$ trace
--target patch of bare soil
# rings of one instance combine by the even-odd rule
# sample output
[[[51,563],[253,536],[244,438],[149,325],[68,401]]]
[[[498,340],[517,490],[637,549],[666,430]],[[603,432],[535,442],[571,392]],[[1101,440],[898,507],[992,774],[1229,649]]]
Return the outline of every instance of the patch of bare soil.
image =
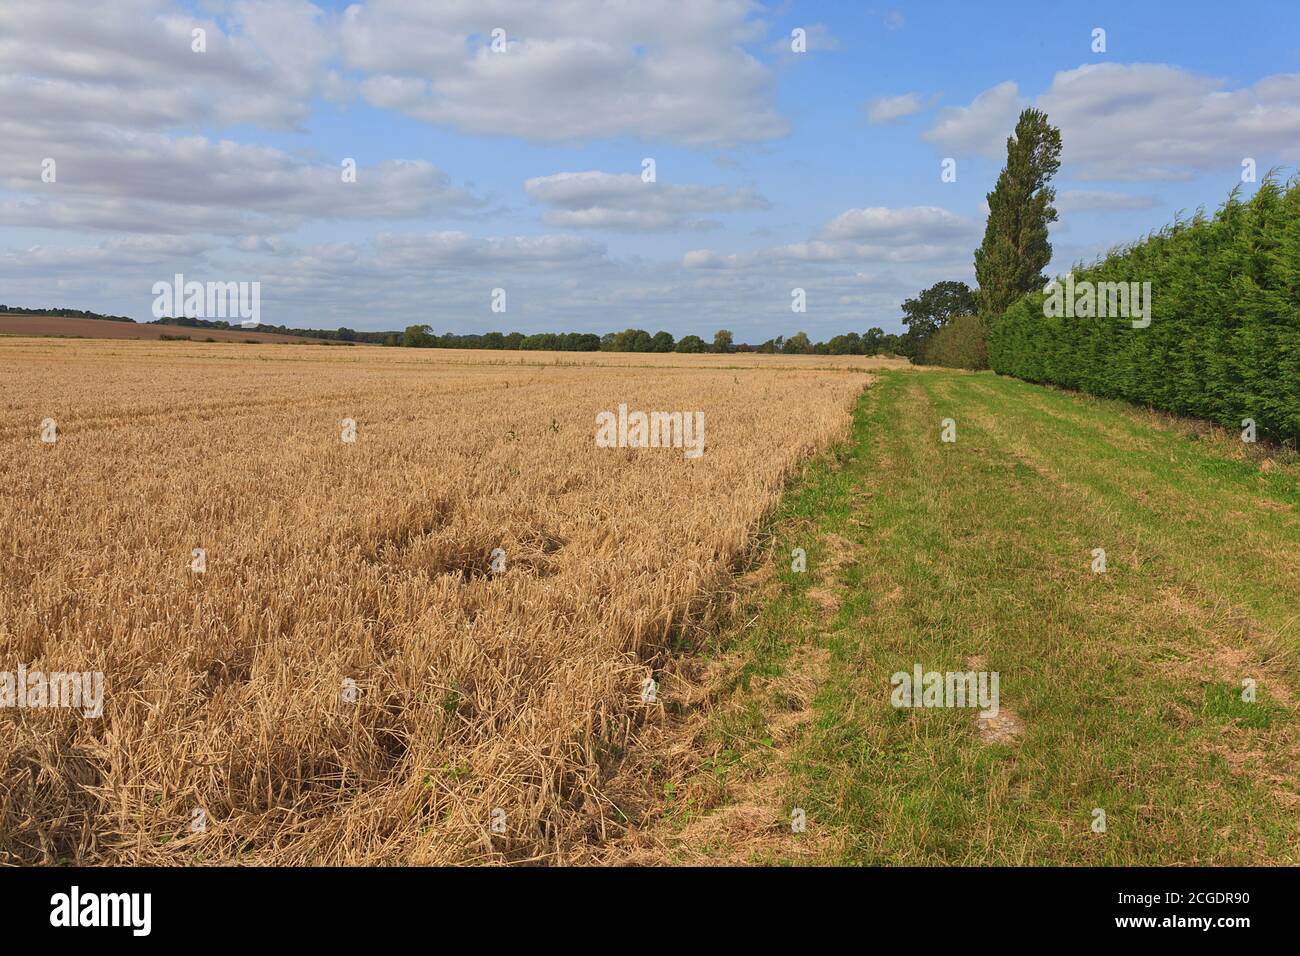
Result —
[[[998,713],[990,717],[977,716],[976,720],[980,739],[985,743],[1001,743],[1008,744],[1015,743],[1023,735],[1025,728],[1023,720],[1011,709],[999,701]],[[967,666],[969,670],[979,672],[987,669],[986,659],[981,656],[975,656],[968,659]]]
[[[825,620],[830,620],[837,614],[842,602],[843,588],[838,579],[839,572],[850,563],[853,547],[851,542],[839,535],[829,534],[825,539],[820,566],[812,570],[816,571],[818,580],[807,590],[806,594],[820,610]]]
[[[1294,653],[1284,639],[1283,630],[1273,635],[1263,628],[1243,608],[1225,604],[1209,605],[1187,588],[1168,587],[1162,593],[1163,605],[1169,613],[1193,627],[1201,636],[1202,644],[1178,658],[1158,665],[1186,679],[1208,683],[1219,682],[1239,686],[1244,678],[1253,679],[1266,689],[1270,696],[1284,706],[1292,706],[1294,698],[1291,688],[1298,664]]]

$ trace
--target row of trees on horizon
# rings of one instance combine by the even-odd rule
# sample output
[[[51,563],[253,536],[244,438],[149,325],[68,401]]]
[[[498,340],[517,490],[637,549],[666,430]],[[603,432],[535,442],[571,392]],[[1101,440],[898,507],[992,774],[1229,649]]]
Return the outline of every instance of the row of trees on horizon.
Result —
[[[659,353],[729,353],[913,355],[914,337],[883,332],[879,327],[835,336],[826,342],[813,342],[806,332],[772,338],[757,345],[735,342],[732,331],[720,328],[708,342],[694,333],[678,339],[664,330],[653,334],[637,328],[600,335],[593,333],[553,333],[491,332],[478,334],[436,333],[426,324],[409,326],[402,332],[298,328],[262,323],[254,331],[323,339],[332,341],[383,345],[397,347],[506,350],[601,351]],[[166,317],[147,323],[138,323],[132,318],[66,308],[32,309],[0,304],[0,314],[36,315],[215,330],[251,331],[234,322],[186,317]]]
[[[538,333],[532,334],[491,332],[479,335],[435,334],[428,325],[409,326],[394,344],[404,347],[429,348],[467,348],[513,350],[594,351],[644,353],[739,353],[782,354],[884,354],[901,355],[906,345],[904,336],[884,333],[880,328],[872,328],[862,334],[852,332],[836,336],[825,342],[813,342],[805,332],[769,339],[757,345],[735,342],[733,332],[725,329],[716,330],[710,342],[693,333],[678,339],[666,331],[652,333],[636,328],[599,335],[592,333]]]

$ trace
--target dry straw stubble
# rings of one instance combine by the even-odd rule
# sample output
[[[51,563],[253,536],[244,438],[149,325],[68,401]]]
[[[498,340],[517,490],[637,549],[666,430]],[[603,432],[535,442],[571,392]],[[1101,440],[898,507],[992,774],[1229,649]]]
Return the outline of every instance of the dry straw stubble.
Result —
[[[600,791],[610,765],[654,706],[642,701],[642,683],[683,626],[704,622],[797,462],[844,433],[863,374],[762,357],[739,369],[673,355],[651,367],[551,364],[557,357],[533,355],[529,364],[500,364],[501,353],[12,340],[0,344],[6,391],[0,414],[0,542],[0,669],[103,670],[108,688],[101,720],[64,710],[0,710],[0,861],[13,863],[286,864],[462,863],[565,859],[568,848],[600,837],[609,808]],[[705,412],[706,454],[692,462],[678,450],[595,448],[595,415],[618,407]],[[57,420],[58,442],[40,442],[39,422]],[[356,420],[357,442],[341,442],[341,419]],[[190,570],[192,549],[206,549],[207,571]],[[491,573],[492,549],[505,551],[506,571]]]

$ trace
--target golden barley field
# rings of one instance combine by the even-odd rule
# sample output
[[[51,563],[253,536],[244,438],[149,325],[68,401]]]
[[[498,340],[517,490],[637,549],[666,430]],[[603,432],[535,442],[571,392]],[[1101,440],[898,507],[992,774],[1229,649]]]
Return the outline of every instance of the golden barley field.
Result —
[[[64,708],[0,708],[0,862],[158,865],[563,862],[577,847],[601,841],[611,817],[601,786],[621,751],[660,705],[644,689],[690,629],[706,626],[755,544],[762,522],[800,461],[846,432],[852,405],[876,359],[754,356],[625,356],[0,338],[0,671],[103,672],[102,717]],[[596,448],[596,415],[618,407],[704,412],[705,454],[693,461],[674,448]]]

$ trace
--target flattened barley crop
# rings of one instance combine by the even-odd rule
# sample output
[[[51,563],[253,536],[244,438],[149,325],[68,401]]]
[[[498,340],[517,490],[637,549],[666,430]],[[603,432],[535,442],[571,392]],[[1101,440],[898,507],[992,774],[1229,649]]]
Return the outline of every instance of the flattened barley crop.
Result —
[[[656,705],[643,700],[643,683],[681,628],[705,621],[791,471],[808,454],[843,434],[865,375],[765,357],[739,369],[667,355],[659,368],[546,365],[579,357],[529,355],[530,365],[497,364],[503,353],[444,353],[378,349],[10,340],[1,344],[0,670],[103,671],[106,685],[102,718],[66,709],[0,708],[0,862],[136,863],[424,863],[564,859],[568,847],[599,836],[611,810],[601,794],[602,770]],[[596,448],[596,414],[624,404],[642,410],[697,410],[705,413],[705,454],[691,461],[678,449]],[[57,423],[57,441],[41,442],[41,421]],[[356,443],[342,441],[343,419],[356,421]],[[206,571],[191,570],[194,548],[205,549]],[[504,551],[504,572],[492,571],[492,551]]]

